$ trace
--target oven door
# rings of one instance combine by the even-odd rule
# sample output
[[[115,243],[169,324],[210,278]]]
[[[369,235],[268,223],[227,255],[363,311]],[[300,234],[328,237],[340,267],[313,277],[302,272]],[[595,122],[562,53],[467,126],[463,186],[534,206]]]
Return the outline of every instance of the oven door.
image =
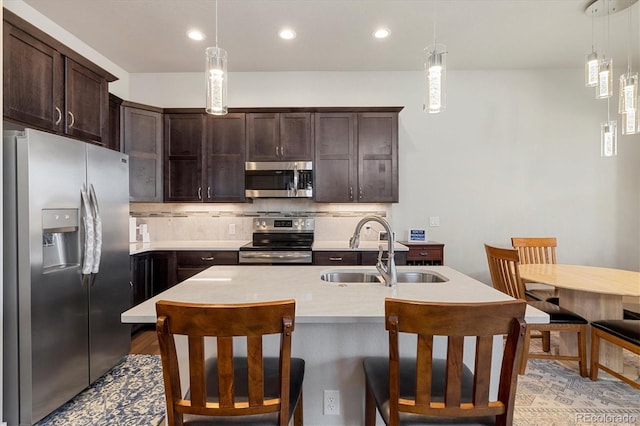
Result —
[[[312,264],[312,251],[284,250],[286,251],[278,250],[248,250],[239,252],[239,264]]]

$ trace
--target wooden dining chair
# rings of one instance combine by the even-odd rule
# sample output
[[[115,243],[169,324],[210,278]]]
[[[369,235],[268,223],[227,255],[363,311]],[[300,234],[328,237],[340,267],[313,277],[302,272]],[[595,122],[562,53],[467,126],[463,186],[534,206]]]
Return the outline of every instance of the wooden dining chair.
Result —
[[[389,356],[365,358],[363,364],[366,381],[365,426],[374,426],[376,419],[376,407],[387,425],[396,426],[402,424],[488,424],[511,425],[512,421],[518,370],[526,327],[524,320],[526,302],[517,300],[482,303],[441,303],[385,298],[385,322],[389,340]],[[494,336],[507,336],[503,347],[500,339],[500,347],[503,352],[497,398],[489,398],[492,352]],[[414,357],[400,357],[400,333],[417,335],[417,349]],[[447,336],[446,359],[433,358],[435,336]],[[473,339],[475,347],[471,369],[463,363],[463,351],[466,340]]]
[[[594,381],[598,379],[598,370],[601,369],[621,380],[640,390],[640,384],[633,379],[611,369],[600,362],[600,341],[604,340],[612,344],[616,345],[637,355],[640,355],[640,320],[634,319],[624,320],[600,320],[591,322],[591,354],[590,379]]]
[[[293,416],[295,426],[302,425],[302,387],[305,363],[303,359],[291,358],[291,342],[295,319],[295,300],[245,304],[198,304],[162,301],[156,302],[157,320],[156,326],[162,361],[166,401],[167,422],[168,426],[217,424],[258,425],[287,425]],[[180,335],[187,336],[189,366],[188,370],[189,388],[185,394],[181,386],[178,359],[174,337]],[[279,357],[263,357],[263,336],[280,334]],[[205,361],[205,337],[215,337],[217,355]],[[246,339],[246,355],[238,356],[234,354],[233,343],[238,338]]]
[[[528,304],[548,314],[550,319],[548,324],[528,324],[524,345],[523,358],[520,370],[520,375],[525,373],[528,358],[536,358],[578,361],[580,374],[583,378],[587,376],[586,345],[586,326],[589,322],[577,314],[552,303],[544,301],[527,301]],[[484,244],[490,273],[494,288],[515,298],[525,300],[524,286],[520,277],[519,268],[519,255],[517,249],[511,249],[495,247]],[[573,332],[577,333],[578,347],[576,356],[570,355],[554,354],[550,351],[543,353],[529,353],[530,340],[532,331],[544,332],[548,331],[567,332]]]
[[[511,237],[512,247],[518,250],[519,258],[521,264],[556,264],[556,255],[557,239],[554,237]],[[551,297],[557,297],[557,289],[553,286],[541,283],[525,283],[525,295],[535,300],[545,300],[557,304],[557,299],[550,300]]]

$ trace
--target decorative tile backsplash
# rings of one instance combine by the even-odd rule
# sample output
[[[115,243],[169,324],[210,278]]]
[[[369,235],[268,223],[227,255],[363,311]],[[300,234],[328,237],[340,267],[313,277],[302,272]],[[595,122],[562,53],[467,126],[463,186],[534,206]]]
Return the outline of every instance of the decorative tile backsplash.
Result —
[[[320,241],[348,240],[359,220],[368,215],[375,215],[389,218],[390,206],[386,204],[337,204],[315,203],[305,200],[262,199],[246,204],[205,204],[191,203],[187,204],[167,203],[130,203],[130,216],[136,219],[137,225],[146,224],[152,241],[227,240],[250,240],[252,236],[252,222],[255,217],[264,216],[308,216],[316,219],[315,240]],[[361,234],[361,240],[378,240],[378,231],[383,231],[383,227],[376,223],[369,223]]]

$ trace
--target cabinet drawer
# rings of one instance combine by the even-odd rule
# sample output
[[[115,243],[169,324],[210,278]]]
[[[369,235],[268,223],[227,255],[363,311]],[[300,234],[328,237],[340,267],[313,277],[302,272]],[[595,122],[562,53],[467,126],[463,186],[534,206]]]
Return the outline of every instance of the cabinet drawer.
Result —
[[[407,260],[441,260],[443,256],[443,251],[441,247],[425,246],[411,246],[407,255]]]
[[[238,251],[178,251],[176,254],[176,260],[178,268],[201,267],[206,267],[214,265],[234,265],[238,263]]]
[[[371,266],[372,265],[376,265],[377,262],[378,252],[374,251],[361,251],[361,265]],[[399,266],[406,265],[407,259],[407,252],[395,252],[394,260],[396,265]],[[386,251],[382,258],[386,260]]]
[[[359,261],[358,252],[354,251],[343,251],[339,252],[313,252],[313,265],[359,265]]]

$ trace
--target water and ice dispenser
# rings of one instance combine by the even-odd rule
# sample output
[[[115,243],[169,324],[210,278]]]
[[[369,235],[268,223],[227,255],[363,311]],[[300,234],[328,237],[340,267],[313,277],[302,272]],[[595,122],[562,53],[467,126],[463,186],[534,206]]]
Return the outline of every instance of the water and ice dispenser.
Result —
[[[79,265],[79,211],[76,207],[71,209],[42,209],[42,236],[43,264],[43,273],[51,272],[62,269]]]

